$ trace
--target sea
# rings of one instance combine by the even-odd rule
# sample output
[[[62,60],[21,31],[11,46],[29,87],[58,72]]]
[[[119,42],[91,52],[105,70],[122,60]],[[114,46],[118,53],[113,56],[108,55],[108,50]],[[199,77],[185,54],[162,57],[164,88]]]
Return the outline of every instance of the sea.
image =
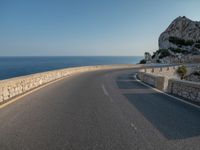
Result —
[[[36,73],[53,70],[58,69],[73,67],[85,66],[100,65],[121,64],[137,64],[144,57],[140,56],[111,56],[65,56],[51,57],[47,56],[49,57],[0,57],[0,80],[8,79],[10,78],[22,76],[31,74]]]

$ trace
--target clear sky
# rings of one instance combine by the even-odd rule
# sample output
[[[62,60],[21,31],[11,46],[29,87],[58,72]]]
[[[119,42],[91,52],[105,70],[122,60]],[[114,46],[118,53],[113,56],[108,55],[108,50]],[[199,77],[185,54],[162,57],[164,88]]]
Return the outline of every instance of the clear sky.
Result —
[[[103,56],[106,55],[119,55],[134,56],[142,55],[146,50],[151,52],[158,49],[158,37],[177,16],[185,16],[194,20],[200,20],[200,0],[0,0],[0,56],[50,56],[48,55],[54,56],[97,55]]]

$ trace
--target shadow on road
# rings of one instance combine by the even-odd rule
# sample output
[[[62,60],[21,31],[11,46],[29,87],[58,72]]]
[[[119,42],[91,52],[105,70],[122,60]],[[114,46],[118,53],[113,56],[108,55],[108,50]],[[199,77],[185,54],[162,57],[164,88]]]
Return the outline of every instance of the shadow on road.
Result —
[[[154,91],[137,82],[133,79],[130,79],[127,75],[126,79],[124,78],[118,78],[117,80],[117,84],[120,89],[132,89],[139,90],[137,89],[143,90],[147,90],[150,92],[141,92],[125,93],[124,95],[128,100],[131,104],[135,106],[153,126],[157,128],[163,136],[170,140],[177,139],[185,139],[190,137],[199,136],[200,134],[200,110],[187,104],[183,103],[172,98],[164,95],[160,93]]]
[[[146,89],[150,89],[148,87],[144,86],[134,79],[127,76],[121,76],[117,78],[117,84],[120,89],[140,89],[138,88]]]

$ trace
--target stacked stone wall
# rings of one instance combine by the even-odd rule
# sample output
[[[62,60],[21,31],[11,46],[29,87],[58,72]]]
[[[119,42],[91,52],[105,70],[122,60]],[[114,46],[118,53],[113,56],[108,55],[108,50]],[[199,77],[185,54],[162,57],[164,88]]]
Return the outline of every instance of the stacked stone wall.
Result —
[[[167,81],[165,76],[156,75],[148,73],[142,72],[138,72],[138,77],[141,81],[146,83],[160,90],[161,90],[165,91],[166,87]]]
[[[184,80],[180,80],[180,79],[176,72],[177,72],[177,70],[178,66],[175,66],[171,67],[155,67],[143,69],[140,69],[138,73],[138,78],[142,81],[158,89],[184,98],[192,101],[196,101],[200,102],[200,83],[198,82],[193,82]],[[192,66],[187,66],[188,74],[200,68],[199,65],[190,65]]]
[[[93,66],[77,67],[52,71],[34,74],[26,76],[19,77],[6,80],[1,80],[0,83],[0,103],[3,103],[14,97],[27,92],[40,86],[56,80],[70,76],[74,74],[83,72],[100,70],[102,69],[106,69],[125,68],[129,68],[133,66],[129,65],[122,66],[115,65],[107,65],[103,66]]]
[[[193,101],[200,102],[200,83],[196,82],[185,81],[173,79],[170,79],[168,85],[168,92],[174,95],[185,98],[186,99]]]

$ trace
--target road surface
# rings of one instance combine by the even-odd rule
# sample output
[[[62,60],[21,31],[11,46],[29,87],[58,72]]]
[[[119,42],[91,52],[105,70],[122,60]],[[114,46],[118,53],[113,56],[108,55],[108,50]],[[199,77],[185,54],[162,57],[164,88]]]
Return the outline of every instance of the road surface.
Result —
[[[57,82],[28,95],[13,103],[1,109],[0,110],[0,150],[139,150],[173,150],[177,149],[184,150],[200,150],[200,110],[177,100],[155,91],[141,84],[132,77],[136,70],[131,70],[111,70],[82,73],[66,79]]]

